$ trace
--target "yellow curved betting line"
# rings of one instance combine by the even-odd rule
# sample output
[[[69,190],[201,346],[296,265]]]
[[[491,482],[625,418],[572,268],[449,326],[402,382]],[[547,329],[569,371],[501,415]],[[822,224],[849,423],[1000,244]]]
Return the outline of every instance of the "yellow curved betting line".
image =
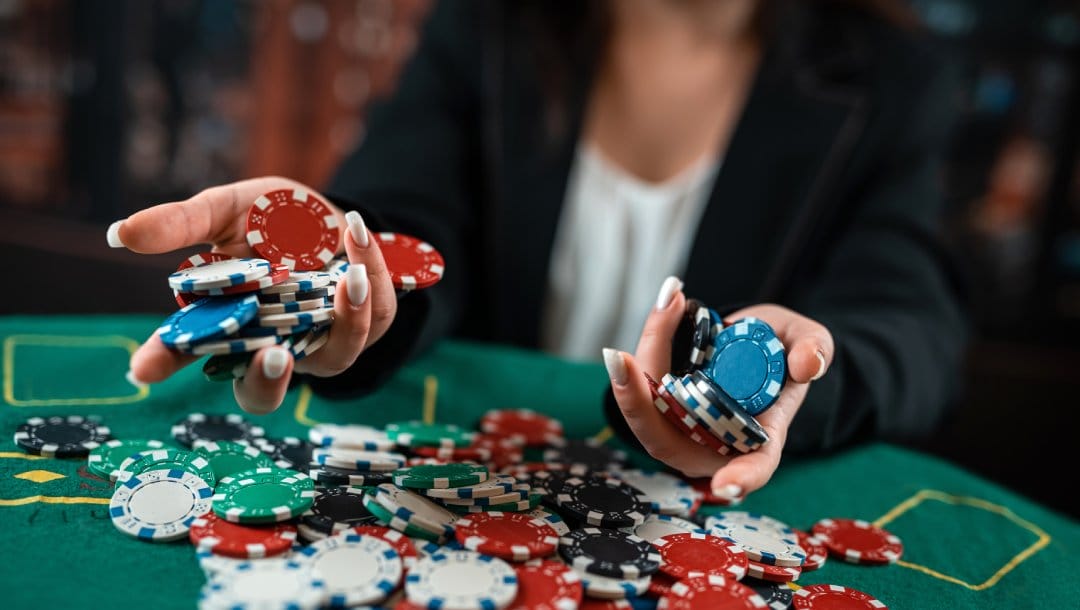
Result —
[[[16,459],[37,460],[50,459],[45,457],[36,455],[32,455],[24,453],[14,452],[0,452],[0,459]]]
[[[967,588],[974,591],[982,591],[995,585],[1007,574],[1033,555],[1048,545],[1052,539],[1046,532],[1034,524],[1020,517],[1008,508],[978,498],[952,495],[937,490],[923,489],[873,522],[875,526],[882,527],[926,500],[933,500],[952,505],[965,505],[999,515],[1007,519],[1036,536],[1037,540],[1008,561],[984,582],[977,584],[972,584],[922,565],[900,560],[897,565],[920,572],[929,576]]]
[[[432,375],[427,375],[424,379],[424,393],[422,407],[422,421],[427,424],[431,424],[435,423],[437,395],[438,393],[438,379]]]
[[[19,399],[15,397],[14,388],[16,345],[28,345],[71,348],[100,347],[114,347],[126,350],[130,357],[138,347],[139,343],[128,337],[117,335],[87,336],[43,335],[24,334],[7,336],[3,341],[3,394],[5,402],[10,405],[19,407],[30,406],[68,406],[129,404],[141,401],[149,395],[149,386],[135,387],[135,393],[127,396],[42,399]]]
[[[312,395],[312,390],[308,384],[301,385],[299,395],[296,406],[294,409],[294,417],[298,423],[308,426],[312,426],[321,423],[308,417],[307,413],[310,403]]]
[[[14,499],[0,499],[0,506],[19,506],[37,502],[52,504],[89,504],[106,505],[110,503],[110,498],[78,497],[58,497],[37,495]]]

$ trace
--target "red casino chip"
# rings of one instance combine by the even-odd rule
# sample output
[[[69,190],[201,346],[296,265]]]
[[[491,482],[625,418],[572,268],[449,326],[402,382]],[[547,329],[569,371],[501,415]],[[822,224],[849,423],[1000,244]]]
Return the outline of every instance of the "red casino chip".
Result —
[[[535,560],[514,566],[518,579],[518,595],[506,610],[561,610],[579,607],[582,601],[583,589],[579,576],[573,569],[559,562],[548,560]]]
[[[792,600],[792,607],[797,610],[887,610],[887,606],[870,595],[861,591],[838,585],[818,584],[803,587],[795,591]]]
[[[902,556],[903,550],[902,542],[898,537],[883,529],[861,520],[845,519],[824,519],[816,523],[812,529],[813,534],[823,538],[827,547],[832,554],[850,563],[869,565],[884,565],[894,563]]]
[[[465,515],[454,524],[456,538],[466,549],[514,561],[524,561],[529,559],[547,557],[554,553],[559,545],[559,535],[547,522],[524,513],[492,511]]]
[[[735,610],[739,609],[759,610],[765,606],[765,602],[753,589],[732,579],[717,575],[706,575],[680,580],[672,585],[670,591],[661,598],[659,608],[669,610]]]
[[[282,263],[292,270],[301,271],[322,270],[336,254],[341,238],[341,228],[332,209],[312,192],[300,189],[282,189],[266,193],[255,200],[247,215],[246,235],[249,245],[262,257],[273,263]]]
[[[558,445],[564,443],[564,431],[562,423],[552,418],[528,409],[495,409],[487,412],[481,417],[480,424],[481,431],[487,434],[502,436],[517,440],[528,446],[535,446]]]
[[[652,575],[648,589],[649,595],[658,598],[662,597],[668,593],[671,587],[677,580],[662,572]]]
[[[748,560],[747,574],[751,577],[772,582],[784,583],[797,581],[803,570],[799,567],[786,567],[770,565],[757,562],[752,560]]]
[[[355,526],[341,534],[343,535],[351,533],[361,535],[376,537],[390,544],[402,560],[405,572],[409,572],[419,559],[419,554],[413,541],[408,537],[400,532],[386,527],[374,525]]]
[[[585,598],[578,607],[578,610],[632,610],[633,606],[630,602],[624,599],[611,600],[591,598]]]
[[[700,532],[671,534],[652,541],[658,550],[661,558],[660,570],[676,579],[712,574],[720,575],[738,582],[747,575],[748,561],[746,554],[742,549],[719,537]]]
[[[254,559],[275,556],[289,551],[295,542],[298,528],[289,524],[278,524],[256,527],[227,522],[212,513],[208,513],[202,517],[195,519],[190,526],[189,536],[192,543],[200,550],[208,550],[218,555],[243,559]]]
[[[654,405],[676,428],[699,444],[710,448],[722,455],[727,455],[731,453],[732,449],[705,428],[679,404],[675,398],[665,391],[661,393],[659,384],[649,375],[645,374],[651,390]]]
[[[803,572],[807,572],[819,569],[826,563],[829,551],[824,538],[814,535],[809,534],[801,530],[794,529],[797,536],[799,546],[805,551],[806,557],[801,568]]]
[[[439,282],[443,275],[445,267],[442,255],[429,244],[417,238],[405,234],[383,232],[375,234],[392,281],[395,288],[406,291],[427,288]]]

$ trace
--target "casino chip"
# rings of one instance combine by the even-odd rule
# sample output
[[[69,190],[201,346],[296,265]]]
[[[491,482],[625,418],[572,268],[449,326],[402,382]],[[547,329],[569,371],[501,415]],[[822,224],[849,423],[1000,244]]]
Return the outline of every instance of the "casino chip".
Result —
[[[713,433],[687,410],[669,390],[667,386],[661,386],[651,377],[645,374],[651,389],[654,407],[678,430],[699,444],[709,448],[722,455],[732,454],[732,449]]]
[[[32,417],[18,427],[14,435],[14,442],[29,454],[47,457],[84,457],[110,438],[110,430],[95,419],[78,416],[55,416],[46,418]]]
[[[452,448],[469,446],[476,435],[453,424],[428,424],[418,421],[409,421],[407,422],[394,422],[386,425],[385,430],[390,439],[399,445],[408,447],[431,446]]]
[[[797,537],[791,529],[780,530],[763,524],[763,520],[747,513],[741,513],[748,516],[741,519],[732,518],[737,513],[722,513],[707,522],[710,526],[709,533],[727,540],[743,549],[749,559],[760,563],[785,567],[800,567],[806,556],[805,551],[799,546]]]
[[[88,456],[88,469],[95,474],[115,482],[120,475],[120,467],[125,459],[141,452],[164,448],[164,444],[160,441],[154,440],[110,440],[91,450]]]
[[[640,596],[647,592],[652,578],[648,576],[638,579],[626,580],[606,577],[588,573],[581,570],[575,569],[581,580],[584,592],[587,597],[609,600]]]
[[[536,559],[514,567],[518,580],[518,594],[507,610],[565,610],[577,608],[582,601],[583,589],[580,579],[575,571],[560,562]]]
[[[698,610],[718,608],[735,610],[741,608],[749,610],[759,610],[765,606],[764,600],[751,588],[732,579],[716,575],[706,575],[680,580],[672,585],[670,591],[661,598],[658,608],[664,610]]]
[[[185,352],[194,355],[214,355],[247,354],[254,352],[266,347],[271,347],[280,343],[282,338],[274,336],[259,337],[229,338],[218,341],[210,341],[197,344]]]
[[[193,295],[197,298],[204,296],[224,296],[244,294],[269,289],[284,282],[289,276],[289,270],[286,266],[279,264],[272,264],[268,274],[236,285],[202,290],[197,289],[190,292],[177,294]]]
[[[259,468],[238,473],[220,480],[213,495],[213,510],[215,514],[230,522],[249,524],[271,523],[289,520],[302,514],[311,507],[315,493],[313,480],[298,472],[273,468]]]
[[[263,560],[236,563],[223,568],[205,584],[200,592],[198,603],[201,610],[228,608],[288,608],[292,610],[314,610],[320,607],[326,596],[326,587],[324,581],[312,571],[308,565],[292,560],[272,558]]]
[[[650,504],[645,496],[634,488],[617,479],[598,477],[570,477],[560,485],[554,499],[558,507],[564,510],[578,520],[589,525],[612,528],[629,527],[642,523],[650,512]]]
[[[527,484],[515,484],[513,491],[496,496],[475,498],[441,498],[440,502],[448,506],[477,506],[484,507],[497,506],[503,504],[515,504],[524,501],[530,501],[530,486]]]
[[[416,538],[439,544],[444,543],[447,537],[442,529],[437,533],[420,527],[396,515],[377,501],[374,494],[366,493],[363,498],[364,506],[383,524],[412,538]]]
[[[672,337],[672,345],[670,369],[675,375],[682,375],[687,374],[702,364],[704,351],[709,345],[700,345],[700,337],[698,331],[697,312],[701,309],[707,309],[701,302],[695,299],[687,299],[684,313]]]
[[[799,567],[784,567],[765,564],[751,560],[748,560],[747,574],[751,577],[760,580],[782,583],[797,581],[801,575],[802,569]]]
[[[348,530],[348,534],[353,534],[378,538],[390,544],[401,559],[405,573],[411,570],[419,559],[419,553],[412,539],[398,531],[378,525],[359,525]]]
[[[809,572],[820,568],[826,563],[829,550],[824,538],[814,535],[809,534],[800,530],[794,530],[796,534],[800,546],[806,554],[806,559],[801,567],[803,572]]]
[[[479,426],[483,433],[511,438],[531,447],[549,445],[557,445],[563,442],[564,431],[563,426],[559,421],[528,409],[500,409],[487,411],[481,418]]]
[[[903,555],[903,544],[898,537],[883,529],[861,520],[843,519],[821,519],[812,528],[813,534],[823,538],[831,553],[849,563],[872,565],[883,565],[895,563]]]
[[[256,527],[240,525],[222,520],[211,512],[209,512],[191,522],[189,535],[191,542],[200,550],[207,550],[219,555],[242,559],[257,559],[284,554],[290,551],[296,542],[297,530],[292,524],[281,524]]]
[[[282,189],[266,193],[257,198],[248,213],[246,237],[249,245],[262,256],[272,262],[281,263],[293,270],[302,271],[320,270],[333,259],[340,243],[341,231],[337,217],[331,208],[313,193],[302,189]]]
[[[443,276],[445,265],[442,255],[429,244],[414,237],[402,234],[382,232],[373,234],[379,245],[393,284],[395,288],[405,291],[427,288],[439,282]]]
[[[887,606],[867,593],[839,585],[817,584],[803,587],[795,591],[793,595],[792,606],[797,610],[820,610],[836,608],[841,608],[853,610],[887,610]]]
[[[259,438],[253,439],[252,443],[272,459],[278,468],[298,470],[310,466],[313,444],[296,437],[284,437],[279,439],[265,438]]]
[[[792,604],[794,591],[787,584],[756,581],[754,582],[743,582],[752,588],[764,601],[767,607],[771,610],[788,610]]]
[[[394,449],[395,444],[384,431],[368,426],[356,424],[341,425],[333,424],[318,424],[309,429],[309,440],[317,447],[336,447],[368,451],[390,451]]]
[[[455,523],[455,537],[467,549],[513,561],[525,561],[530,559],[547,557],[553,554],[560,543],[560,538],[553,528],[545,521],[522,513],[492,512],[465,516]]]
[[[329,486],[374,486],[385,483],[389,483],[392,479],[390,471],[378,472],[362,472],[349,469],[345,469],[322,465],[309,471],[310,478],[322,485]]]
[[[568,534],[570,530],[569,526],[560,516],[545,509],[540,507],[521,513],[545,521],[555,531],[558,536],[562,536]]]
[[[195,452],[205,457],[209,463],[214,474],[215,480],[219,480],[237,473],[257,468],[269,468],[274,466],[273,461],[256,447],[228,441],[209,441],[197,440],[194,444]]]
[[[465,505],[445,504],[445,507],[459,514],[489,512],[493,511],[500,512],[525,512],[536,508],[541,503],[543,496],[539,494],[530,494],[528,499],[497,504],[479,504]]]
[[[679,533],[665,536],[652,542],[659,552],[661,560],[660,570],[677,579],[709,574],[715,574],[738,581],[743,579],[747,574],[748,562],[746,555],[742,549],[718,537],[702,533]]]
[[[605,471],[620,471],[627,458],[625,452],[607,447],[602,443],[593,439],[574,439],[570,440],[561,440],[559,446],[544,451],[543,460],[548,463],[565,464],[569,466],[600,472]]]
[[[572,531],[559,539],[559,554],[567,563],[580,571],[613,578],[631,580],[651,575],[659,569],[661,558],[651,543],[636,536],[615,530],[588,527]]]
[[[326,585],[327,605],[338,608],[381,602],[398,586],[403,574],[402,561],[392,546],[380,538],[347,532],[340,535],[326,538],[299,550],[294,557],[296,561],[307,565],[324,579]]]
[[[757,415],[771,406],[777,399],[786,379],[786,354],[782,343],[770,325],[755,318],[749,317],[737,321],[720,332],[714,340],[714,353],[704,373],[737,402],[751,415]]]
[[[450,463],[441,465],[421,465],[405,467],[394,471],[393,476],[394,483],[400,487],[423,489],[440,489],[455,488],[480,484],[488,480],[489,474],[486,466],[462,463]]]
[[[193,348],[201,343],[217,341],[235,333],[256,317],[258,301],[254,295],[202,299],[182,308],[167,318],[155,332],[167,348],[183,352],[191,352]]]
[[[172,437],[184,447],[191,448],[195,440],[214,441],[251,441],[264,436],[263,428],[251,425],[241,416],[237,414],[212,414],[192,413],[172,426]]]
[[[696,492],[689,484],[669,474],[662,472],[648,472],[640,470],[627,470],[618,474],[619,478],[628,484],[642,492],[650,501],[653,511],[658,513],[682,516],[689,516],[694,512],[699,501]]]
[[[300,523],[314,532],[325,535],[333,535],[357,526],[375,523],[378,519],[366,509],[363,503],[364,490],[356,487],[337,487],[316,491],[312,506],[300,516]]]
[[[315,464],[361,471],[394,471],[404,466],[406,462],[405,456],[400,454],[377,451],[366,451],[331,447],[329,448],[313,448],[312,457]]]
[[[117,481],[122,482],[127,481],[131,476],[154,470],[181,470],[194,474],[203,480],[209,485],[214,486],[217,481],[209,461],[203,456],[193,452],[171,449],[158,449],[137,453],[125,459],[120,465],[117,471]]]
[[[178,470],[153,470],[136,475],[117,485],[109,504],[109,513],[114,526],[122,532],[140,539],[161,542],[177,540],[187,536],[192,522],[210,511],[213,490],[204,480],[189,472]]]
[[[429,488],[418,491],[429,497],[444,499],[475,499],[501,496],[513,492],[517,483],[513,476],[498,475],[477,484],[458,487],[440,488]]]
[[[230,258],[176,271],[168,277],[169,286],[175,291],[189,293],[240,285],[268,275],[272,272],[271,262],[258,258]]]
[[[470,551],[448,551],[421,559],[405,579],[405,592],[410,603],[429,608],[451,608],[485,610],[504,608],[514,600],[518,591],[518,581],[515,571],[505,562],[497,558],[483,555]]]
[[[376,486],[375,501],[394,516],[410,524],[442,537],[452,537],[454,533],[454,525],[457,520],[457,515],[419,494],[387,484]]]
[[[318,271],[293,271],[287,274],[287,279],[278,285],[262,290],[262,294],[266,295],[277,294],[305,294],[329,287],[334,276],[326,272]],[[315,299],[297,299],[297,302],[302,301]]]
[[[689,533],[707,533],[695,524],[682,518],[666,515],[651,514],[640,524],[631,528],[629,533],[655,544],[658,539],[672,534]]]

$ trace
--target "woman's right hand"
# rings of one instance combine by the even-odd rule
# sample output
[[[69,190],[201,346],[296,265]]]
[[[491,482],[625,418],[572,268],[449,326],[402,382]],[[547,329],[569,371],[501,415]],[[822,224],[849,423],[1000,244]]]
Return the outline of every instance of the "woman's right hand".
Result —
[[[397,310],[396,294],[377,241],[371,238],[358,212],[344,213],[326,201],[338,218],[337,227],[347,227],[340,241],[350,263],[348,271],[338,284],[334,299],[335,316],[326,346],[299,363],[295,363],[289,350],[279,346],[263,348],[256,352],[244,378],[233,383],[236,400],[244,410],[254,413],[269,413],[281,405],[293,371],[331,377],[349,368],[364,350],[384,335],[393,321]],[[259,257],[246,242],[246,216],[255,199],[266,192],[282,189],[302,189],[312,193],[317,191],[298,182],[283,177],[263,177],[209,188],[186,200],[161,204],[143,210],[109,227],[107,238],[111,247],[125,247],[137,253],[160,254],[200,244],[209,244],[213,250],[235,257]],[[130,359],[129,380],[136,384],[159,383],[199,357],[167,349],[155,333],[145,341]]]

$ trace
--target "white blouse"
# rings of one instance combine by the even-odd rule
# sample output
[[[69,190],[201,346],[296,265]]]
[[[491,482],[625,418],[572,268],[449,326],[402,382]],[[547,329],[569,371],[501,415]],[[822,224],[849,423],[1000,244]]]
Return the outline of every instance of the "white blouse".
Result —
[[[541,319],[541,348],[553,354],[576,360],[599,360],[603,346],[632,352],[663,280],[670,275],[682,276],[686,268],[691,246],[720,165],[718,159],[705,159],[663,183],[648,183],[622,170],[586,143],[578,147],[553,245],[547,291]]]

